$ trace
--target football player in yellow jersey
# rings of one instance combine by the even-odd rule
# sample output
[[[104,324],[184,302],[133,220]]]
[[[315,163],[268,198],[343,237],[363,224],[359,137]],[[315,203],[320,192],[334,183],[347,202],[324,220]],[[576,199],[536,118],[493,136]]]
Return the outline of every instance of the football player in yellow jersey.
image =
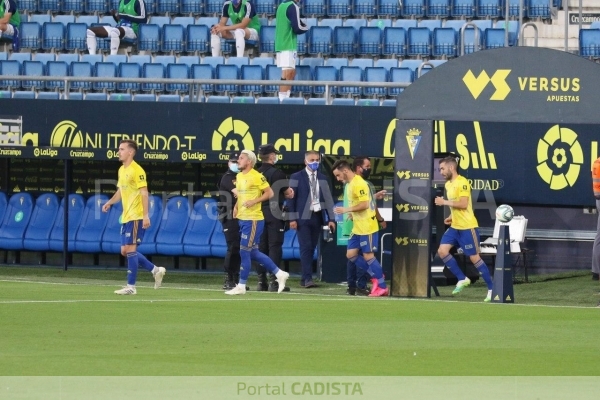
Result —
[[[264,227],[264,217],[262,211],[262,202],[269,200],[274,194],[264,176],[253,168],[256,163],[256,156],[251,150],[243,150],[238,158],[238,168],[240,172],[236,177],[237,201],[234,207],[233,218],[238,218],[240,230],[240,252],[241,262],[239,283],[232,289],[224,293],[230,295],[240,295],[246,293],[246,283],[250,272],[252,260],[262,264],[265,268],[276,276],[278,284],[278,293],[283,292],[289,273],[279,269],[269,257],[258,250],[259,241]]]
[[[448,268],[459,280],[452,294],[458,294],[471,283],[470,279],[464,275],[450,251],[453,246],[461,248],[475,266],[486,283],[488,288],[488,293],[484,301],[490,302],[493,284],[489,269],[479,255],[479,245],[480,241],[477,220],[473,214],[470,184],[466,178],[457,173],[458,162],[453,156],[448,156],[439,161],[440,171],[447,181],[445,185],[447,199],[438,196],[435,200],[436,206],[450,206],[451,216],[445,219],[445,224],[450,226],[442,236],[438,253]]]
[[[114,292],[120,295],[136,295],[136,281],[138,265],[152,273],[155,280],[155,289],[159,288],[166,272],[165,268],[156,266],[146,259],[141,253],[137,252],[137,245],[141,243],[146,229],[150,227],[150,221],[148,213],[148,191],[145,171],[133,159],[137,150],[137,143],[132,140],[122,140],[119,145],[118,154],[119,161],[123,163],[118,172],[118,179],[117,190],[113,196],[102,208],[102,212],[108,212],[112,204],[122,201],[123,211],[121,222],[121,254],[127,258],[128,273],[127,286]]]
[[[344,160],[337,160],[332,167],[334,175],[338,181],[347,183],[348,207],[334,207],[334,213],[338,214],[351,213],[353,222],[352,234],[348,240],[347,251],[347,259],[363,270],[367,271],[372,278],[372,287],[370,297],[388,296],[389,291],[384,280],[382,268],[374,254],[377,246],[379,226],[376,215],[375,206],[375,200],[367,183],[361,176],[356,174],[348,162]]]

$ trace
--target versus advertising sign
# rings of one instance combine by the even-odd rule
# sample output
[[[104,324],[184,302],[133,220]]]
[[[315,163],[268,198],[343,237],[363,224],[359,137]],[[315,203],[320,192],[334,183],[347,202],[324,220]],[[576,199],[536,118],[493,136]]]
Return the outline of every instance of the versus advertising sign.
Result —
[[[396,133],[396,148],[393,207],[391,211],[397,215],[393,219],[403,223],[395,223],[393,228],[392,295],[397,296],[422,297],[429,297],[430,254],[431,218],[431,189],[433,170],[433,158],[432,121],[399,121]]]

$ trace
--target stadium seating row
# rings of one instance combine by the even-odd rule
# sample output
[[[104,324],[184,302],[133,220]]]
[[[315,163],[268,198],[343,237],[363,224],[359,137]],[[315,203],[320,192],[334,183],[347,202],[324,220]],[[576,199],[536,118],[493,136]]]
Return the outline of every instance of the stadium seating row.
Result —
[[[519,16],[519,0],[352,0],[304,0],[301,5],[303,15],[319,17],[331,16],[340,17],[376,17],[441,18],[457,17],[478,18],[502,18],[505,13],[505,1],[510,1],[510,15],[514,17]],[[119,0],[19,0],[19,9],[33,13],[107,14],[111,9],[118,9]],[[145,0],[147,15],[188,15],[192,16],[221,14],[223,0]],[[551,17],[550,0],[523,0],[525,17],[547,19]],[[274,17],[279,0],[253,0],[258,14]],[[559,5],[559,0],[553,0],[553,6]]]
[[[579,32],[579,54],[584,57],[592,59],[600,59],[600,22],[593,22],[589,29],[581,29]]]
[[[477,33],[471,24],[467,26],[463,38],[459,30],[468,22],[464,20],[447,21],[442,28],[442,20],[424,20],[417,24],[417,20],[398,20],[393,23],[383,23],[380,19],[377,26],[367,26],[367,20],[351,20],[357,23],[350,23],[348,19],[342,26],[340,18],[327,21],[339,21],[339,25],[335,24],[312,26],[307,34],[298,36],[298,53],[301,57],[305,55],[341,56],[398,57],[418,57],[451,58],[460,55],[460,47],[464,38],[464,52],[469,53],[482,49],[501,47],[505,45],[504,21],[499,21],[494,29],[490,20],[479,20],[471,23],[477,25]],[[210,25],[187,25],[168,23],[161,24],[151,23],[140,26],[136,43],[138,52],[170,54],[186,54],[204,55],[210,53]],[[88,24],[81,22],[54,22],[24,22],[21,26],[21,48],[33,52],[41,51],[59,53],[64,51],[73,52],[83,52],[87,51],[86,34]],[[259,52],[275,54],[275,26],[263,26],[260,32]],[[515,45],[518,37],[518,21],[508,21],[509,45]],[[109,52],[109,40],[104,38],[96,38],[99,52]],[[222,44],[222,54],[227,55],[232,54],[233,46],[225,40]]]
[[[65,206],[68,206],[68,252],[120,254],[121,203],[115,204],[108,213],[102,213],[101,208],[108,199],[106,195],[93,195],[87,201],[80,195],[75,194],[69,195],[67,205],[54,194],[50,193],[43,194],[34,200],[30,193],[14,193],[8,200],[4,193],[0,191],[0,249],[20,251],[63,252],[64,216]],[[169,198],[164,205],[161,198],[153,195],[149,200],[151,227],[146,230],[142,244],[138,247],[139,251],[147,255],[187,256],[196,257],[224,257],[226,252],[226,243],[221,224],[217,220],[216,203],[215,199],[205,198],[198,200],[192,205],[187,197],[179,196]],[[299,259],[299,249],[295,230],[288,230],[285,234],[283,253],[283,260]]]

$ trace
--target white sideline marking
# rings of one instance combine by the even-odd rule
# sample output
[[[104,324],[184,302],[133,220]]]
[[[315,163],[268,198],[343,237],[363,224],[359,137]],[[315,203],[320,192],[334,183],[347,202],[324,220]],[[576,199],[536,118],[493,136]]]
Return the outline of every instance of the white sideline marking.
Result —
[[[312,300],[327,301],[405,301],[454,303],[473,304],[485,306],[510,306],[577,309],[598,309],[598,306],[574,306],[554,305],[532,304],[510,303],[487,303],[476,301],[462,301],[446,299],[429,298],[403,298],[395,297],[371,298],[364,296],[351,296],[339,294],[323,294],[313,293],[283,292],[287,295],[301,296],[305,298],[288,298],[279,296],[276,298],[264,298],[230,297],[219,299],[132,299],[133,296],[118,296],[122,299],[85,299],[63,300],[0,300],[0,304],[56,303],[83,303],[106,302],[121,302],[125,301],[134,302],[213,302],[236,301],[307,301]],[[109,284],[53,282],[37,281],[15,278],[17,279],[0,279],[0,282],[23,283],[49,285],[82,286],[115,287],[121,287],[124,285]],[[193,288],[166,286],[162,286],[159,290],[183,290],[217,292],[223,293],[223,290],[217,289]],[[247,293],[256,294],[275,294],[271,292],[264,292],[250,291]],[[154,287],[150,284],[137,287],[150,289]],[[305,297],[313,297],[311,300]]]

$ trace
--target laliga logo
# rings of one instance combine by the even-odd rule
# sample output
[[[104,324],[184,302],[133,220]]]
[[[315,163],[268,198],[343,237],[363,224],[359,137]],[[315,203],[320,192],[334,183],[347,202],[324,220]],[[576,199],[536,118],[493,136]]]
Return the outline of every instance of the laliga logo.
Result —
[[[241,120],[234,120],[231,116],[222,122],[217,130],[213,131],[212,142],[212,150],[217,151],[239,151],[245,149],[254,150],[254,144],[253,139],[250,133],[248,124]]]
[[[511,90],[506,81],[507,78],[511,71],[506,69],[499,69],[490,78],[484,69],[477,78],[470,69],[463,77],[463,81],[476,101],[480,95],[490,82],[491,82],[496,90],[489,99],[499,101],[505,100]]]
[[[50,144],[53,147],[83,147],[84,141],[83,135],[81,131],[77,130],[77,126],[74,122],[66,120],[59,123],[54,129],[51,135]]]
[[[577,181],[581,166],[584,161],[583,152],[581,146],[577,140],[577,134],[569,128],[560,128],[558,124],[549,129],[542,139],[539,140],[537,148],[537,171],[542,180],[548,184],[552,190],[561,190],[569,186],[573,186]]]

